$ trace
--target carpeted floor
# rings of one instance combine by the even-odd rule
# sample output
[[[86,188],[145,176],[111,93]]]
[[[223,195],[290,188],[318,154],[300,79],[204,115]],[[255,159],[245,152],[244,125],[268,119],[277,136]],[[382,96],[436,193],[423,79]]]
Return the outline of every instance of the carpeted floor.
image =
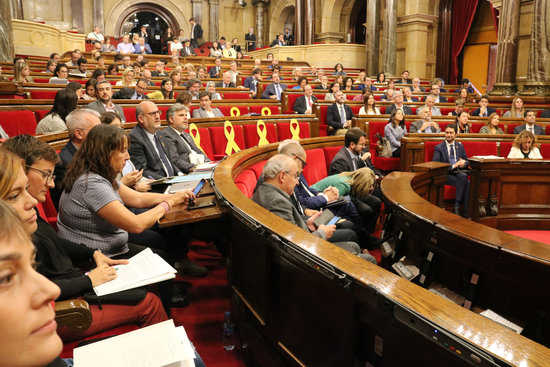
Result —
[[[550,245],[550,231],[525,230],[514,230],[510,231],[504,231],[507,233],[520,237],[548,244]]]
[[[236,367],[245,366],[237,349],[230,351],[224,351],[222,343],[222,334],[224,311],[230,311],[230,290],[228,285],[225,261],[213,245],[207,245],[202,242],[192,242],[189,255],[190,259],[208,268],[210,273],[204,278],[178,278],[193,283],[190,291],[191,303],[188,307],[172,309],[172,317],[177,325],[183,325],[190,339],[196,347],[207,367]]]

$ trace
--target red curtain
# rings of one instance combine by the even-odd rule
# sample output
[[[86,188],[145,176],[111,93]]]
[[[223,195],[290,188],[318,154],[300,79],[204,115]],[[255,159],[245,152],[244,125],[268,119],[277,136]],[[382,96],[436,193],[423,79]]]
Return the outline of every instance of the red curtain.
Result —
[[[456,84],[458,76],[458,58],[463,48],[468,36],[470,28],[474,18],[479,0],[462,0],[458,1],[456,0],[453,2],[452,25],[451,58],[451,83]]]
[[[499,19],[498,20],[499,11],[493,7],[492,3],[490,3],[492,16],[495,27],[497,33],[497,37],[498,37],[498,33]]]

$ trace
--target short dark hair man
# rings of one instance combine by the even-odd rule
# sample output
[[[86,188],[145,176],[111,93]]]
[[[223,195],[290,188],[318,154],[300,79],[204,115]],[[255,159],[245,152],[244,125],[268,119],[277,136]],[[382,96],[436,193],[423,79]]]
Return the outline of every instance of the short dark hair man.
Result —
[[[254,68],[252,72],[252,76],[247,77],[244,82],[244,87],[250,90],[251,93],[253,98],[257,98],[258,86],[262,78],[262,70],[259,68]]]
[[[489,102],[489,98],[487,95],[483,95],[480,97],[479,104],[480,107],[475,110],[471,113],[471,116],[487,117],[493,113],[497,110],[491,107],[488,107]]]
[[[468,159],[463,145],[455,140],[456,136],[456,125],[450,124],[445,127],[445,141],[437,145],[434,150],[433,161],[448,163],[450,164],[449,171],[447,178],[447,184],[456,187],[456,197],[454,210],[456,214],[468,215],[468,208],[469,186],[468,173],[461,170],[468,167]]]
[[[204,118],[223,117],[223,113],[217,108],[211,108],[211,101],[210,94],[205,91],[199,92],[200,108],[194,110],[192,114],[192,118]]]
[[[545,135],[545,133],[544,128],[540,126],[535,124],[536,122],[536,114],[535,112],[531,110],[527,110],[525,113],[525,117],[524,118],[525,124],[517,126],[514,130],[514,134],[518,134],[522,131],[524,130],[528,130],[529,131],[535,135]]]
[[[122,123],[126,122],[125,116],[123,111],[121,107],[113,103],[112,100],[113,93],[112,92],[112,86],[108,80],[104,80],[97,83],[96,86],[96,96],[97,100],[88,104],[87,108],[94,110],[101,114],[101,113],[106,112],[116,112],[120,117]]]
[[[334,134],[339,135],[344,135],[351,126],[351,121],[353,117],[353,113],[350,107],[346,103],[345,105],[346,97],[342,91],[338,91],[334,93],[335,102],[327,108],[326,123],[334,129]]]
[[[304,94],[296,99],[293,106],[293,111],[299,114],[312,114],[313,108],[313,104],[317,102],[317,98],[313,94],[313,90],[310,84],[304,86]]]

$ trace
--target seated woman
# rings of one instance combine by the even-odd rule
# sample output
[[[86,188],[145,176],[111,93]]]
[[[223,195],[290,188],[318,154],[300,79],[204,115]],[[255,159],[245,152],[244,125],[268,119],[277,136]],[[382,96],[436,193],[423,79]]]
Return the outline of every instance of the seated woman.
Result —
[[[181,79],[182,79],[181,72],[179,71],[173,70],[170,74],[169,76],[171,81],[172,81],[172,86],[175,87],[179,87],[184,86],[184,85]]]
[[[381,72],[377,74],[377,76],[376,83],[381,84],[387,84],[387,82],[385,78],[385,73],[383,72]]]
[[[308,81],[306,77],[302,76],[300,76],[297,81],[297,85],[290,89],[297,90],[303,90],[304,88],[308,83]]]
[[[192,96],[191,95],[188,91],[184,91],[180,93],[179,92],[177,99],[176,98],[176,103],[182,104],[186,106],[188,108],[187,117],[189,120],[191,117],[191,115],[189,111],[191,111]]]
[[[15,65],[15,72],[14,79],[13,81],[17,83],[32,83],[33,79],[30,75],[30,68],[27,63],[23,62],[20,62]]]
[[[403,110],[397,108],[391,115],[388,123],[384,129],[384,133],[390,144],[392,152],[392,157],[400,157],[401,146],[400,145],[400,141],[405,134],[407,133],[405,123]]]
[[[378,107],[376,107],[376,103],[373,92],[368,92],[363,99],[364,104],[360,109],[358,114],[361,115],[380,115],[380,111]]]
[[[364,167],[351,172],[344,172],[334,175],[328,176],[311,186],[321,192],[330,187],[335,187],[338,191],[340,197],[350,196],[361,199],[366,197],[373,192],[376,181],[376,177],[373,171],[369,167]]]
[[[44,118],[41,119],[36,128],[36,135],[43,134],[56,133],[68,130],[65,121],[66,116],[76,108],[78,100],[76,93],[70,89],[62,89],[57,92],[54,101],[53,107]]]
[[[210,93],[210,97],[211,101],[216,100],[221,100],[222,98],[220,94],[221,93],[216,92],[216,86],[214,81],[208,81],[206,84],[205,88],[208,93]]]
[[[340,90],[340,85],[338,82],[334,82],[330,84],[329,88],[329,92],[325,94],[324,99],[326,101],[335,101],[335,99],[334,94],[338,91]]]
[[[46,66],[46,70],[42,72],[48,74],[53,75],[56,67],[57,66],[57,62],[51,59],[49,59]]]
[[[68,82],[68,69],[66,65],[62,63],[58,63],[54,72],[54,76],[49,79],[49,83],[58,84],[67,84]]]
[[[469,113],[466,111],[462,111],[458,116],[457,114],[455,121],[457,134],[470,133],[471,131],[471,127],[469,123]]]
[[[345,79],[344,77],[343,90],[344,91],[350,91],[355,90],[354,86],[353,85],[353,79],[350,77],[346,77]]]
[[[513,145],[507,157],[509,159],[543,159],[537,144],[536,136],[527,130],[523,130],[520,134],[518,134],[514,140]]]
[[[494,112],[488,118],[487,124],[480,129],[479,133],[482,134],[504,134],[504,132],[499,126],[499,117],[498,113]]]
[[[511,106],[511,109],[508,111],[504,113],[503,117],[506,118],[519,118],[523,119],[525,114],[525,110],[523,101],[521,97],[517,96],[513,99]]]
[[[96,99],[96,88],[97,80],[92,78],[86,82],[85,88],[85,92],[82,96],[83,101],[84,100],[88,100],[92,101]]]
[[[219,44],[217,41],[213,41],[210,50],[210,57],[222,57],[222,51],[220,47],[219,48]]]
[[[456,97],[458,101],[458,99],[462,99],[463,103],[475,103],[475,99],[473,98],[471,94],[468,93],[468,89],[466,88],[461,88],[457,97]]]
[[[166,78],[161,81],[161,83],[160,90],[146,94],[151,99],[163,100],[170,99],[174,99],[174,96],[172,80],[170,78]]]
[[[123,72],[121,80],[117,81],[115,85],[117,86],[130,87],[134,87],[136,84],[135,77],[135,73],[133,69],[131,68],[125,68]]]
[[[37,217],[35,209],[37,202],[45,202],[47,190],[53,187],[53,171],[57,157],[55,151],[47,144],[27,135],[23,135],[9,140],[5,143],[7,148],[24,156],[24,160],[12,153],[5,150],[0,150],[0,187],[0,198],[12,207],[24,224],[25,231],[33,237],[33,242],[36,249],[37,270],[55,283],[61,290],[58,301],[83,296],[88,293],[93,293],[93,287],[105,283],[117,277],[113,265],[125,263],[127,261],[110,259],[99,251],[92,250],[81,244],[64,240],[58,237],[54,229],[41,218]],[[92,315],[92,323],[88,329],[82,330],[59,328],[59,332],[66,341],[84,337],[127,323],[136,323],[143,327],[167,320],[167,315],[158,297],[151,293],[143,293],[141,299],[136,299],[135,305],[116,305],[112,304],[90,305],[90,311]],[[75,266],[76,262],[90,265],[91,270],[86,274]]]
[[[333,75],[336,76],[345,76],[347,75],[342,64],[341,63],[337,63],[334,67],[334,70]]]

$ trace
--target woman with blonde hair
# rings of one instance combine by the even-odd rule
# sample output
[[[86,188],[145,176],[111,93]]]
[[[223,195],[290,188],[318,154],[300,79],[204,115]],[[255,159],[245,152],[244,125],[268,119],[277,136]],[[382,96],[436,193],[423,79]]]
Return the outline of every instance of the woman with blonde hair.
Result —
[[[503,117],[506,118],[519,118],[523,119],[525,115],[525,110],[523,101],[521,97],[517,96],[513,99],[511,106],[511,109],[508,111],[504,113]]]
[[[135,77],[135,73],[133,69],[132,68],[128,68],[123,70],[122,79],[116,82],[116,86],[130,87],[134,87],[136,84]]]
[[[479,133],[482,134],[504,134],[504,132],[499,126],[499,117],[498,113],[494,112],[488,117],[487,124],[480,129]]]
[[[222,99],[221,95],[217,92],[216,91],[215,81],[208,81],[205,88],[208,93],[210,94],[210,98],[212,101],[215,100],[220,100]]]
[[[340,197],[348,196],[348,195],[358,199],[362,199],[368,197],[374,189],[376,181],[376,175],[369,167],[364,167],[355,171],[349,172],[343,172],[339,174],[329,176],[311,186],[322,193],[327,188],[332,186],[338,189]]]
[[[509,159],[543,159],[543,158],[537,145],[537,139],[534,134],[527,130],[523,130],[522,132],[518,134],[514,140],[513,145],[507,157]]]
[[[33,79],[30,75],[30,69],[27,63],[23,62],[20,62],[15,65],[15,71],[14,82],[23,83],[32,83]]]

